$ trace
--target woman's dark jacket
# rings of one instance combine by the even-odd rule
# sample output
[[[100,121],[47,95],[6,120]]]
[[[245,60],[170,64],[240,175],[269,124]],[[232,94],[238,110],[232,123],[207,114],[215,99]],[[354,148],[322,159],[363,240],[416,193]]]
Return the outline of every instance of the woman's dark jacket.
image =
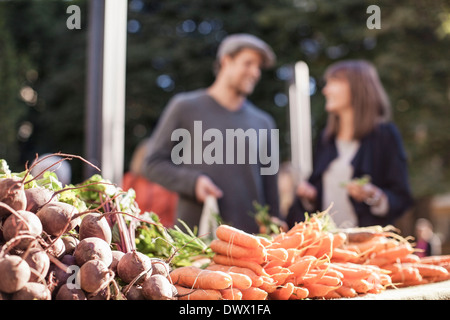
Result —
[[[351,163],[354,169],[353,178],[359,178],[369,174],[371,183],[382,189],[388,198],[389,206],[388,213],[382,217],[375,216],[370,211],[370,207],[363,202],[358,202],[350,198],[355,210],[359,226],[385,225],[392,224],[412,205],[413,201],[409,184],[407,165],[407,158],[399,131],[393,123],[389,122],[380,125],[360,141],[360,146]],[[308,181],[317,188],[317,197],[313,213],[327,208],[322,208],[322,177],[329,165],[337,156],[337,150],[334,138],[324,139],[323,132],[315,148],[314,157],[314,169]],[[287,222],[291,227],[296,222],[304,220],[305,210],[297,196],[288,213]]]

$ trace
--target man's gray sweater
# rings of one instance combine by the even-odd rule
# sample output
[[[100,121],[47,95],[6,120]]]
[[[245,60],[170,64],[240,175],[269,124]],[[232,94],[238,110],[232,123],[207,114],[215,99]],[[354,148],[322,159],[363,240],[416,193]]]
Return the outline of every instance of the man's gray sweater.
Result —
[[[270,215],[279,216],[279,205],[277,176],[279,156],[278,141],[272,143],[271,134],[275,131],[278,140],[278,132],[271,116],[246,100],[238,111],[229,111],[221,105],[203,89],[176,95],[169,103],[160,118],[150,140],[144,167],[144,172],[147,178],[179,194],[177,217],[185,222],[192,228],[199,225],[203,205],[195,199],[195,181],[200,174],[206,174],[223,192],[223,197],[217,200],[222,221],[247,232],[257,233],[259,230],[254,218],[254,202],[264,205],[269,205]],[[245,144],[240,143],[229,134],[247,132]],[[255,131],[258,135],[258,140],[253,139]],[[229,147],[234,141],[234,148]]]

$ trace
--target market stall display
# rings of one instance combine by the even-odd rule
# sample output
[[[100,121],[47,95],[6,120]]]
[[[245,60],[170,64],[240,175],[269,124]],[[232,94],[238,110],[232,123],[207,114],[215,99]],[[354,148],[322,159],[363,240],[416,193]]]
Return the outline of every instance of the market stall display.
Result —
[[[125,191],[104,179],[98,174],[77,185],[62,186],[51,169],[59,162],[81,157],[58,153],[63,156],[37,178],[30,175],[31,167],[19,173],[11,172],[5,160],[0,160],[0,273],[8,275],[0,278],[0,299],[79,300],[93,299],[202,300],[270,300],[343,299],[369,297],[390,297],[388,293],[419,285],[449,282],[450,256],[446,255],[419,258],[412,237],[404,237],[393,227],[374,226],[365,228],[339,229],[335,228],[328,210],[306,215],[305,220],[284,231],[268,228],[270,234],[251,234],[225,224],[218,225],[213,237],[199,237],[196,230],[164,227],[155,213],[141,212],[135,200],[134,190]]]

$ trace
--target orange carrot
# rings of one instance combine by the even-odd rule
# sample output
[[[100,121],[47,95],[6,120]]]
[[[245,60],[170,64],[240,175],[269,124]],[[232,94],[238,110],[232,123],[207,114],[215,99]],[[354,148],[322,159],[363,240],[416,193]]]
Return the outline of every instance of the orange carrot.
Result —
[[[398,245],[398,246],[394,247],[378,252],[376,255],[377,258],[384,258],[390,261],[394,261],[398,259],[402,258],[414,252],[414,251],[410,243],[405,242]]]
[[[290,297],[290,300],[297,300],[304,299],[308,297],[309,293],[308,289],[304,287],[294,286],[294,288],[293,292]]]
[[[336,289],[335,290],[341,297],[346,298],[356,297],[358,294],[355,290],[355,289],[349,287],[344,285],[343,285]]]
[[[309,270],[312,265],[316,262],[317,258],[313,256],[304,256],[299,258],[296,262],[289,266],[287,268],[298,277],[301,277],[305,275]]]
[[[266,258],[266,251],[264,247],[252,248],[252,249],[244,247],[218,239],[213,239],[210,244],[210,248],[216,253],[235,258],[245,258],[254,260],[260,263],[264,262]]]
[[[220,290],[222,297],[223,299],[228,300],[242,300],[243,295],[241,291],[239,289],[235,288],[229,288]]]
[[[290,296],[292,295],[294,291],[294,287],[293,283],[289,283],[291,282],[287,283],[283,286],[277,288],[276,290],[269,294],[269,297],[274,300],[289,300]]]
[[[278,260],[284,262],[285,262],[288,257],[288,253],[286,249],[282,248],[270,248],[268,249],[267,250],[267,259],[270,260]]]
[[[222,300],[222,296],[219,290],[207,289],[194,289],[188,288],[178,285],[174,285],[178,293],[178,299],[181,300]]]
[[[345,243],[347,240],[347,235],[343,232],[338,232],[333,234],[333,246],[334,248],[338,248],[345,244]]]
[[[260,243],[260,238],[256,236],[233,227],[228,225],[220,224],[216,229],[216,234],[217,238],[226,242],[234,244],[245,247],[256,249],[262,246],[261,241]]]
[[[437,265],[445,263],[450,263],[450,255],[432,255],[434,256],[430,256],[422,257],[420,260],[421,263],[429,264],[433,264]]]
[[[309,292],[308,297],[311,298],[321,298],[325,296],[331,291],[337,289],[338,287],[333,286],[329,286],[317,283],[316,283],[309,285],[305,286],[308,290]]]
[[[221,270],[232,277],[232,287],[238,289],[244,289],[248,288],[252,286],[252,279],[248,276],[242,273],[240,273],[229,271]],[[210,270],[214,270],[214,268],[207,267],[206,269]]]
[[[287,249],[292,248],[297,248],[303,243],[304,237],[303,233],[297,232],[294,233],[290,235],[283,234],[283,236],[275,238],[274,240],[270,246],[272,248],[283,248]]]
[[[361,278],[354,278],[348,279],[344,277],[342,284],[344,286],[352,288],[358,293],[365,293],[372,289],[373,285],[374,284],[372,284],[366,280]]]
[[[260,236],[256,236],[256,237],[264,247],[267,247],[271,245],[272,244],[272,240],[265,238],[267,237]]]
[[[390,276],[391,276],[391,280],[393,284],[403,283],[407,281],[414,281],[414,282],[422,280],[422,277],[418,269],[413,267],[406,266],[402,266],[397,272],[393,272]]]
[[[319,258],[324,258],[322,257],[327,256],[330,258],[332,257],[333,249],[333,241],[334,237],[333,234],[327,232],[323,235],[321,243],[319,248],[315,255],[315,256]]]
[[[371,275],[372,271],[371,272],[370,268],[365,268],[364,266],[356,264],[346,263],[330,263],[329,265],[331,269],[337,270],[343,274],[344,278],[360,278],[358,279],[366,278]]]
[[[271,293],[276,290],[277,286],[277,283],[272,278],[266,277],[263,276],[263,283],[259,288],[267,292],[267,293]]]
[[[233,258],[218,254],[215,254],[212,259],[215,263],[225,265],[242,267],[247,268],[251,270],[260,276],[269,276],[262,266],[254,261],[241,259],[233,259]]]
[[[335,290],[330,291],[322,298],[329,299],[337,299],[342,298],[340,294],[336,292],[336,288]]]
[[[417,255],[413,253],[412,254],[408,254],[408,255],[400,259],[399,258],[399,262],[404,263],[420,263],[420,257]]]
[[[446,277],[449,273],[446,269],[440,266],[418,263],[404,263],[403,265],[406,267],[413,267],[417,269],[423,278],[424,277]]]
[[[359,255],[354,251],[349,250],[340,248],[334,248],[333,250],[332,257],[332,261],[347,262],[357,262],[359,259]]]
[[[227,273],[240,274],[248,276],[251,280],[251,286],[256,287],[258,287],[262,285],[263,281],[263,279],[253,271],[250,269],[242,267],[224,265],[213,263],[207,267],[207,269],[214,270],[222,271]]]
[[[213,289],[219,290],[227,288],[232,285],[232,280],[231,276],[221,271],[216,271],[204,269],[192,266],[188,266],[184,267],[181,267],[174,269],[170,272],[170,276],[172,283],[181,285],[190,288]]]
[[[267,300],[268,294],[267,292],[259,288],[254,287],[250,287],[250,288],[242,290],[241,289],[242,296],[242,300]]]
[[[317,280],[317,284],[318,283],[330,286],[341,286],[342,284],[342,279],[334,276],[326,275],[325,275],[323,276]]]

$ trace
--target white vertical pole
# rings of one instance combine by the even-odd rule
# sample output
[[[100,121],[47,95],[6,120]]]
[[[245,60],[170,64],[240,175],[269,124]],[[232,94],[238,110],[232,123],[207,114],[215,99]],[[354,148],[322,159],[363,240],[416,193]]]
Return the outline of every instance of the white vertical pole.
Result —
[[[105,1],[104,36],[103,82],[103,91],[102,95],[103,107],[102,126],[103,130],[102,163],[101,173],[103,177],[117,184],[121,184],[123,175],[124,165],[125,105],[126,56],[127,16],[127,0],[114,0],[110,1]]]

